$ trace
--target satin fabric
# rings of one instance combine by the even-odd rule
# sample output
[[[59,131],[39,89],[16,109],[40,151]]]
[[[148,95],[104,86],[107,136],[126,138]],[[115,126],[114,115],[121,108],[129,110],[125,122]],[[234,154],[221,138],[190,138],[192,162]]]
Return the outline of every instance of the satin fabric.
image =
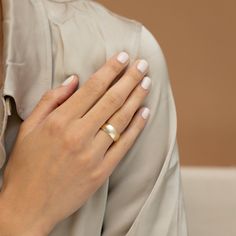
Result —
[[[8,160],[21,122],[27,118],[45,91],[62,83],[70,74],[77,73],[80,77],[80,86],[111,56],[115,53],[124,50],[128,52],[131,58],[131,64],[135,59],[144,58],[149,62],[149,69],[148,76],[152,78],[152,89],[143,104],[151,109],[151,115],[145,128],[133,146],[108,179],[98,190],[78,211],[58,224],[50,234],[52,236],[73,236],[77,235],[86,236],[147,236],[162,236],[187,235],[186,219],[183,201],[180,173],[178,145],[176,140],[177,124],[176,110],[165,59],[158,43],[149,30],[140,22],[120,16],[94,1],[86,0],[3,0],[4,24],[4,74],[5,82],[1,92],[0,116],[1,120],[1,136],[0,155],[1,175]]]

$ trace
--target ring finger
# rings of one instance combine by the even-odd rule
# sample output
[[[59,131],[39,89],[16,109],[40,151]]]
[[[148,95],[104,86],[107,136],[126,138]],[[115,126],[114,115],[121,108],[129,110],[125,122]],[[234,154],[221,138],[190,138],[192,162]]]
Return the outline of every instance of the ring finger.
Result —
[[[150,78],[146,76],[142,81],[133,91],[125,103],[107,122],[108,123],[112,125],[117,131],[120,135],[123,132],[128,125],[132,119],[135,113],[141,105],[148,93],[150,88],[151,83],[151,79]],[[97,133],[94,140],[96,150],[100,153],[105,154],[108,149],[113,142],[113,140],[107,133],[100,129]]]
[[[114,84],[96,104],[81,118],[87,122],[87,124],[91,124],[94,134],[95,135],[103,124],[118,110],[121,108],[128,98],[137,85],[140,83],[147,72],[148,68],[148,63],[144,60],[136,60],[134,64],[130,67],[118,82]]]

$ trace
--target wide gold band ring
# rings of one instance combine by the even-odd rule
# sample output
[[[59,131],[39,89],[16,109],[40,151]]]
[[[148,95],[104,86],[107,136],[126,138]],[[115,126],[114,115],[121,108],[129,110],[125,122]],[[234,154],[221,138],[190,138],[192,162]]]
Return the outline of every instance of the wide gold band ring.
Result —
[[[119,139],[120,135],[117,131],[111,124],[107,123],[106,123],[100,128],[109,135],[113,140],[115,142]]]

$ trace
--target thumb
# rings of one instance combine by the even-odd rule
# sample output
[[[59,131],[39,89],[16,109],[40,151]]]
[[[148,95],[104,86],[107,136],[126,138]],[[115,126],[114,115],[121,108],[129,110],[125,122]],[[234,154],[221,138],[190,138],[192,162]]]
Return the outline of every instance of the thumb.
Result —
[[[62,84],[55,88],[49,90],[45,92],[31,113],[24,122],[23,121],[25,127],[27,124],[27,129],[32,128],[33,128],[46,118],[50,113],[60,105],[63,103],[77,90],[79,82],[79,79],[77,75],[73,75],[69,77],[62,83]]]

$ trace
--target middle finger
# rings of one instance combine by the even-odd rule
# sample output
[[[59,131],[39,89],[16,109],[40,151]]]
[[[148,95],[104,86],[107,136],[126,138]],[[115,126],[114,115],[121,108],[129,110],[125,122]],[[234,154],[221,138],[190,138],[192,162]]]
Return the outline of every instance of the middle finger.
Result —
[[[109,89],[101,99],[96,103],[92,109],[88,111],[82,119],[85,119],[89,123],[93,125],[93,131],[95,135],[102,125],[111,117],[113,113],[121,107],[126,100],[129,95],[132,91],[143,78],[147,72],[148,68],[148,64],[146,60],[137,60],[127,71],[119,81]]]

